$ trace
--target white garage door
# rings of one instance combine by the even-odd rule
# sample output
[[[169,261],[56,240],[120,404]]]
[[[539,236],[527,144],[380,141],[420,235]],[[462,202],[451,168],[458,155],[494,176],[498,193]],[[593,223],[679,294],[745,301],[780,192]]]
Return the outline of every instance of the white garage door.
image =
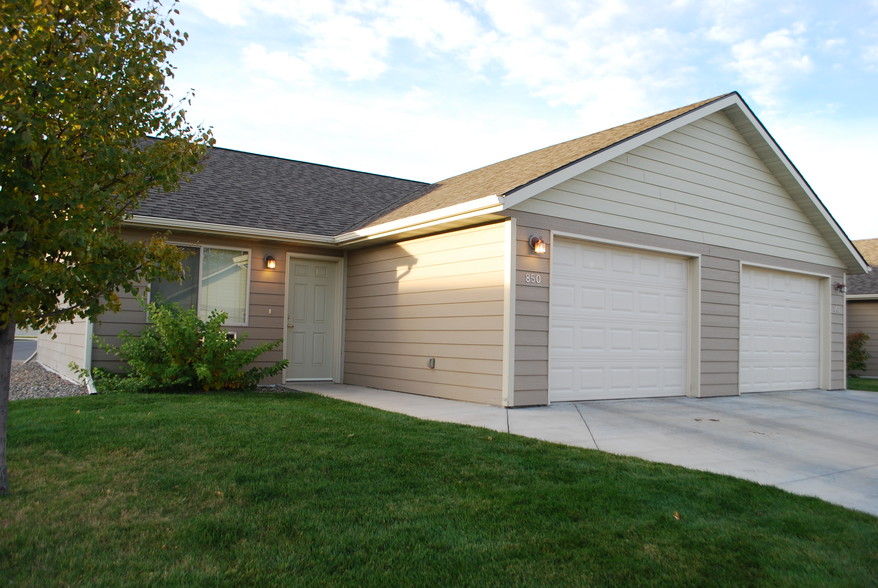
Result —
[[[811,389],[819,387],[820,343],[820,331],[819,278],[761,268],[743,267],[741,279],[740,392],[749,392]]]
[[[549,381],[550,401],[634,398],[684,395],[687,382],[688,280],[688,261],[681,257],[571,240],[555,239],[553,248],[551,288]]]

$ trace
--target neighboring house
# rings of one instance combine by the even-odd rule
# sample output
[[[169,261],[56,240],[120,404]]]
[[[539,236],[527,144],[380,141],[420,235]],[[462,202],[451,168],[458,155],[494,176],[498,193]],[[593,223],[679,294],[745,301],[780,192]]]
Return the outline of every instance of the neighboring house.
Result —
[[[737,93],[731,93],[494,164],[432,185],[213,148],[203,170],[177,193],[151,197],[126,225],[130,238],[144,238],[156,231],[171,231],[171,241],[193,248],[188,282],[164,292],[206,311],[218,307],[230,311],[229,328],[258,342],[282,338],[283,346],[264,360],[290,359],[286,373],[265,383],[323,380],[506,406],[543,405],[554,401],[663,396],[721,396],[758,391],[845,388],[845,324],[843,287],[847,275],[866,272],[866,263],[788,158]],[[126,298],[123,311],[53,342],[41,339],[40,359],[65,345],[87,365],[113,367],[112,359],[89,343],[91,334],[112,340],[121,329],[137,330],[146,320],[136,301]],[[67,358],[59,351],[52,367],[63,372]],[[266,257],[275,258],[277,267],[267,269]]]
[[[874,271],[878,266],[878,239],[852,241],[873,270],[866,275],[852,275],[847,278],[847,333],[862,331],[870,337],[866,344],[866,350],[871,356],[867,363],[867,371],[855,374],[870,377],[878,377],[878,271]]]

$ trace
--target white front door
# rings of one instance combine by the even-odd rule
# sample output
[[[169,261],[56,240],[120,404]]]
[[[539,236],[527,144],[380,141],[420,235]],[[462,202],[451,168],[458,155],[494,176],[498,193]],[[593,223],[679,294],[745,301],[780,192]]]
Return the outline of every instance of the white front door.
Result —
[[[289,361],[286,380],[332,380],[335,366],[336,348],[337,270],[339,262],[299,258],[290,258],[288,282],[289,300],[286,327],[286,356]]]

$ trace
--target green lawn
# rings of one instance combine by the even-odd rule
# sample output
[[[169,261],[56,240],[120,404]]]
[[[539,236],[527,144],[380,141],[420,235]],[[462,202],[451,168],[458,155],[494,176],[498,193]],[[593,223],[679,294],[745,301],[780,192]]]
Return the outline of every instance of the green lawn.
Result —
[[[13,493],[0,499],[0,584],[35,586],[258,585],[349,586],[573,586],[599,585],[738,586],[868,586],[878,580],[878,518],[741,480],[501,434],[483,429],[423,421],[312,395],[231,393],[211,395],[110,395],[11,402],[9,467]]]
[[[873,391],[878,393],[878,379],[867,379],[855,377],[849,377],[847,380],[847,389],[852,390]]]

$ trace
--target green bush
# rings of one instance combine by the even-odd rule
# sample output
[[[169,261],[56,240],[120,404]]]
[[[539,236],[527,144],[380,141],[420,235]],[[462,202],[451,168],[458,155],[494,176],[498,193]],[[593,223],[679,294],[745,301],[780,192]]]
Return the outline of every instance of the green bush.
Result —
[[[867,370],[867,361],[871,356],[866,350],[865,346],[870,337],[861,331],[849,333],[847,337],[847,373],[860,372]]]
[[[128,367],[128,373],[122,376],[97,369],[93,375],[98,388],[121,391],[142,392],[186,392],[254,388],[262,379],[277,374],[289,363],[285,359],[267,367],[243,369],[263,353],[280,345],[281,339],[245,350],[238,347],[247,337],[230,339],[222,326],[228,314],[215,310],[211,312],[206,321],[199,318],[194,310],[182,310],[177,305],[152,303],[145,307],[151,323],[137,336],[125,331],[120,336],[122,343],[118,348],[99,342],[104,350],[119,357]]]

